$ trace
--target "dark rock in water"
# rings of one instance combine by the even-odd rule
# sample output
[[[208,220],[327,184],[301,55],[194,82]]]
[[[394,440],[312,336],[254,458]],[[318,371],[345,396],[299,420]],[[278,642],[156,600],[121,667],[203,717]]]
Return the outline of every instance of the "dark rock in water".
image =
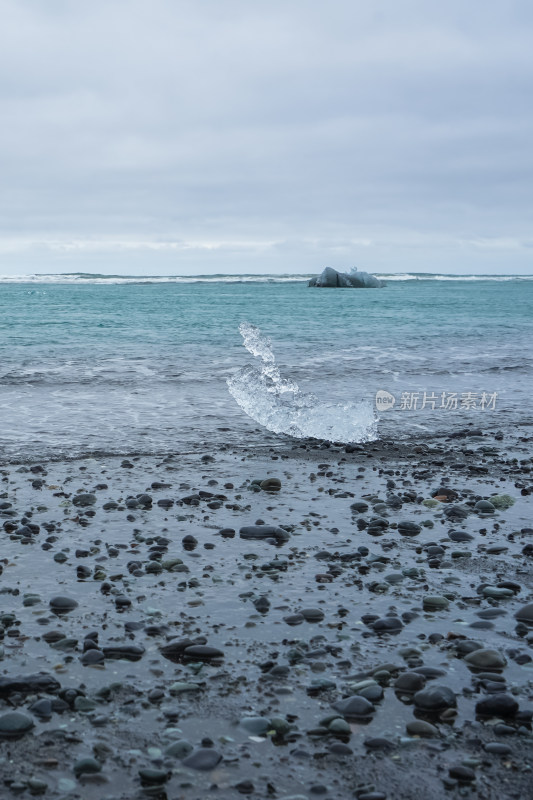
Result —
[[[471,541],[475,538],[472,535],[464,531],[450,531],[449,536],[450,540],[458,543]]]
[[[103,654],[106,659],[122,659],[130,661],[137,661],[141,659],[145,651],[143,647],[141,646],[130,644],[132,645],[111,645],[103,648]]]
[[[157,505],[162,508],[167,509],[171,508],[174,504],[174,500],[165,498],[164,498],[157,500]]]
[[[387,519],[380,517],[373,517],[368,524],[368,533],[371,535],[381,535],[385,529],[389,527],[389,523]]]
[[[189,660],[206,661],[223,658],[224,654],[220,649],[206,645],[192,645],[185,648],[183,652],[184,657]]]
[[[165,751],[165,755],[182,760],[192,752],[194,748],[188,741],[182,739],[174,742],[167,747]]]
[[[435,726],[428,722],[423,720],[414,720],[407,723],[406,728],[407,733],[412,736],[417,736],[430,738],[434,738],[440,735],[438,730]]]
[[[512,749],[510,746],[500,742],[490,742],[484,745],[485,751],[491,754],[496,755],[506,756],[512,754]]]
[[[264,525],[253,525],[242,527],[239,532],[240,537],[244,539],[263,539],[272,538],[278,541],[286,541],[290,538],[290,534],[282,528],[276,526]]]
[[[323,271],[320,276],[311,279],[308,283],[308,287],[327,288],[383,288],[386,284],[374,276],[366,272],[359,272],[355,269],[348,273],[341,273],[330,267],[326,267]]]
[[[483,646],[481,642],[475,640],[467,639],[457,640],[455,643],[455,648],[459,657],[463,657],[477,650],[482,650]]]
[[[241,794],[252,794],[255,790],[255,786],[251,780],[243,780],[235,784],[235,789]]]
[[[428,666],[424,666],[420,667],[416,667],[411,671],[423,676],[427,680],[432,680],[438,677],[442,677],[447,674],[445,670],[441,668],[434,667]]]
[[[124,623],[124,627],[126,632],[134,632],[143,629],[144,623],[140,621],[135,621],[131,620],[133,621],[128,621]]]
[[[528,604],[519,609],[515,614],[515,618],[520,621],[528,625],[533,625],[533,603]]]
[[[490,514],[494,513],[496,509],[494,505],[488,501],[484,500],[479,500],[475,506],[475,510],[481,513],[486,514],[490,513]]]
[[[375,633],[381,634],[386,633],[397,633],[404,627],[400,619],[395,617],[383,617],[372,623],[371,626]]]
[[[171,661],[178,662],[182,660],[184,652],[187,648],[193,646],[195,642],[187,638],[182,639],[176,639],[172,640],[162,647],[160,651],[163,656]]]
[[[476,712],[479,716],[496,717],[500,717],[505,718],[514,716],[518,710],[519,706],[517,701],[512,697],[502,692],[488,696],[481,700],[476,705]]]
[[[448,506],[444,509],[444,513],[447,518],[453,521],[458,521],[466,519],[471,510],[471,509],[466,506],[462,505],[451,505],[453,506]]]
[[[436,685],[418,692],[414,695],[414,704],[419,710],[429,712],[438,712],[447,709],[456,707],[456,697],[453,691],[447,686]]]
[[[267,613],[270,609],[271,604],[267,597],[262,596],[253,601],[254,606],[259,613],[263,614]]]
[[[350,507],[352,512],[355,513],[364,513],[369,510],[368,509],[369,507],[367,503],[362,501],[358,501],[350,505]]]
[[[78,777],[82,775],[96,774],[102,771],[102,766],[100,762],[91,757],[84,757],[75,762],[73,769],[74,773]]]
[[[300,613],[307,622],[319,622],[323,620],[325,615],[321,609],[313,608],[305,608],[300,611]]]
[[[271,492],[276,492],[280,491],[281,487],[281,483],[280,479],[276,478],[268,478],[260,482],[260,486],[264,491]]]
[[[410,537],[417,536],[421,531],[421,526],[413,522],[409,521],[402,521],[398,523],[398,530],[401,535]]]
[[[81,507],[87,507],[95,504],[97,499],[94,494],[86,493],[81,493],[76,495],[72,498],[72,502],[74,506]]]
[[[142,786],[156,786],[165,783],[169,777],[169,773],[164,770],[146,768],[138,770]]]
[[[31,730],[34,726],[33,720],[29,717],[21,712],[13,711],[0,716],[0,738],[8,738],[15,739],[20,737]]]
[[[54,596],[50,601],[49,605],[53,612],[57,614],[67,613],[74,609],[78,606],[78,602],[72,598],[64,596]]]
[[[341,756],[349,756],[353,754],[353,750],[347,745],[341,742],[335,742],[328,746],[328,750],[331,754]]]
[[[394,683],[395,690],[399,692],[414,693],[422,690],[426,682],[424,676],[414,672],[407,672],[401,674]]]
[[[220,763],[222,756],[215,750],[211,748],[199,748],[188,756],[182,762],[184,766],[201,771],[209,771],[215,768]]]
[[[103,664],[105,657],[103,652],[97,649],[89,649],[81,656],[80,661],[84,666],[88,666],[96,664]]]
[[[495,671],[501,670],[507,665],[507,660],[501,654],[496,651],[488,649],[477,649],[465,656],[465,661],[472,669]]]
[[[251,734],[258,735],[264,735],[270,728],[270,719],[263,717],[245,717],[240,720],[240,725]]]
[[[23,694],[47,692],[48,693],[56,693],[61,689],[61,685],[54,677],[47,673],[42,672],[25,676],[12,677],[0,677],[0,697],[7,697],[13,693],[19,693]]]
[[[294,626],[298,625],[303,623],[305,618],[301,613],[295,613],[297,614],[288,615],[283,618],[284,622],[289,625]]]
[[[457,780],[461,783],[467,783],[475,781],[475,772],[470,768],[463,765],[458,765],[450,767],[449,772],[450,777]]]
[[[364,746],[372,750],[382,750],[386,751],[394,749],[396,745],[389,740],[383,737],[371,737],[364,740]]]
[[[333,704],[333,708],[347,718],[354,717],[352,718],[366,717],[372,714],[375,710],[374,705],[360,695],[353,695],[353,696],[340,700]]]
[[[43,719],[49,718],[53,714],[53,709],[52,700],[47,698],[43,698],[34,702],[29,708],[30,712],[36,716]]]

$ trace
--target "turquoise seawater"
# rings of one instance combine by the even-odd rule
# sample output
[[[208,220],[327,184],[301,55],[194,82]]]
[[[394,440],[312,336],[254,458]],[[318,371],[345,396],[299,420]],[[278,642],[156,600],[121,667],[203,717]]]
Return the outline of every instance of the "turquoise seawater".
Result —
[[[99,450],[110,452],[154,452],[175,451],[200,444],[275,442],[275,437],[248,417],[229,394],[225,379],[254,359],[242,344],[238,324],[249,321],[270,338],[282,376],[296,380],[303,392],[313,392],[320,399],[338,403],[374,400],[377,390],[387,390],[397,399],[392,410],[379,413],[378,434],[391,439],[460,428],[472,423],[477,427],[504,430],[530,426],[533,388],[533,279],[507,278],[393,277],[382,290],[313,289],[301,278],[254,277],[197,279],[103,278],[73,275],[0,280],[0,458],[34,458]],[[447,401],[455,392],[458,410],[441,408],[443,393]]]

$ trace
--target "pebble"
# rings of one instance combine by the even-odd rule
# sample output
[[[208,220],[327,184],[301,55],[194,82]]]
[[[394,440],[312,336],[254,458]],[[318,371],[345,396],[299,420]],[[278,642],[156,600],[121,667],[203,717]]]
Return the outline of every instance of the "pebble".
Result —
[[[17,711],[12,711],[0,716],[0,738],[18,738],[29,732],[34,726],[33,720],[27,715]]]
[[[407,723],[406,728],[407,733],[411,736],[418,736],[428,738],[435,738],[440,736],[439,730],[435,726],[428,722],[423,720],[414,720]]]
[[[446,610],[449,606],[449,600],[445,597],[438,595],[432,595],[430,596],[424,596],[423,601],[423,607],[425,611],[431,611]]]
[[[279,542],[284,542],[289,540],[290,536],[289,532],[280,527],[268,525],[253,525],[240,528],[239,534],[242,539],[259,539],[259,540],[272,538]]]
[[[78,603],[75,599],[65,596],[58,595],[51,598],[49,604],[52,611],[57,614],[67,613],[71,611],[77,607]]]
[[[181,760],[188,756],[194,749],[192,744],[186,740],[179,740],[169,745],[165,750],[165,755],[176,758]]]
[[[182,761],[183,765],[199,771],[211,771],[219,764],[223,757],[215,750],[211,748],[199,748],[193,752]]]
[[[333,708],[347,718],[352,718],[365,717],[370,715],[376,710],[372,703],[361,696],[357,695],[354,695],[336,702],[333,704]]]
[[[102,764],[92,757],[86,757],[76,761],[73,768],[74,773],[78,777],[85,774],[96,774],[102,771]]]
[[[488,696],[476,703],[476,714],[483,716],[491,716],[503,718],[513,717],[518,710],[519,706],[517,701],[512,697],[504,693],[498,693]]]
[[[533,602],[520,608],[515,614],[515,618],[520,621],[533,626]]]
[[[414,696],[414,703],[417,708],[423,711],[436,712],[446,709],[455,708],[457,706],[455,693],[449,688],[441,685],[436,685],[417,692]]]
[[[494,650],[486,649],[477,649],[465,656],[464,661],[470,666],[476,669],[493,670],[502,670],[507,664],[507,660],[501,654]]]

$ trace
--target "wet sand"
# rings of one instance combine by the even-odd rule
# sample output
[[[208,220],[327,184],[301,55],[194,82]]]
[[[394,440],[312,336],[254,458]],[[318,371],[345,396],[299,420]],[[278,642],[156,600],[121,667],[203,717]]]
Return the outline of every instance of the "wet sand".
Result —
[[[512,440],[471,430],[457,436],[398,444],[382,442],[347,448],[275,439],[261,451],[229,446],[161,457],[96,455],[80,460],[2,466],[0,616],[3,635],[0,675],[0,775],[6,796],[41,794],[47,798],[254,798],[409,799],[447,797],[526,798],[531,789],[533,684],[533,546],[531,441],[517,434]]]

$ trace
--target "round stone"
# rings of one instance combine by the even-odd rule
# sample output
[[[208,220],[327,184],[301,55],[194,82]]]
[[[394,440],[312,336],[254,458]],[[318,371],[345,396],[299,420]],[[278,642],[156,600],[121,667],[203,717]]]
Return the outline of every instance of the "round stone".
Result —
[[[199,748],[184,759],[182,763],[187,767],[201,771],[208,771],[212,770],[220,763],[222,756],[215,750],[211,748]]]
[[[205,661],[209,661],[215,659],[219,659],[224,657],[224,653],[217,648],[206,645],[193,645],[185,648],[184,653],[185,658],[190,660]]]
[[[286,541],[290,538],[290,534],[282,528],[276,526],[266,525],[243,526],[239,532],[240,537],[244,539],[266,539],[271,538],[276,540],[279,542]]]
[[[398,633],[403,627],[401,620],[395,617],[383,617],[373,622],[371,626],[374,631],[379,634],[390,633]]]
[[[495,755],[506,756],[512,754],[512,749],[510,746],[500,742],[490,742],[485,745],[484,749],[489,753]]]
[[[280,491],[281,487],[281,482],[279,478],[268,478],[260,482],[260,488],[268,492],[276,492]]]
[[[78,602],[72,598],[65,596],[58,595],[51,598],[49,605],[52,611],[58,614],[66,613],[74,609],[78,606]]]
[[[19,738],[31,730],[34,726],[33,720],[28,716],[20,712],[12,711],[0,716],[0,738]]]
[[[85,652],[80,658],[81,663],[85,666],[95,665],[96,664],[102,664],[104,661],[104,653],[97,649],[90,649]]]
[[[193,750],[193,746],[188,741],[184,740],[178,740],[167,747],[165,751],[165,755],[182,760],[190,754]]]
[[[433,595],[431,596],[425,596],[423,599],[423,607],[425,611],[431,611],[446,610],[449,606],[449,600],[445,597],[437,595]]]
[[[413,522],[409,521],[400,521],[398,524],[398,531],[402,536],[413,537],[418,535],[422,530],[421,526]]]
[[[520,621],[528,625],[533,625],[533,603],[528,604],[519,609],[515,614],[515,618]]]
[[[318,622],[324,620],[324,613],[321,609],[313,608],[305,608],[307,609],[302,609],[300,613],[304,618],[308,622]]]
[[[506,666],[507,660],[501,654],[494,650],[486,649],[478,649],[466,655],[464,659],[467,664],[474,669],[487,670],[501,670]]]
[[[470,768],[463,765],[458,765],[450,767],[449,772],[450,777],[457,780],[461,783],[467,783],[475,781],[475,772]]]
[[[434,738],[440,736],[438,729],[430,723],[423,720],[414,720],[407,723],[406,728],[407,733],[411,736],[416,736],[428,738]]]
[[[165,783],[169,777],[169,773],[164,770],[147,768],[138,770],[142,785],[159,785]]]
[[[415,706],[422,711],[433,712],[438,712],[447,709],[456,707],[456,697],[453,691],[448,687],[440,685],[436,685],[418,692],[415,694],[414,699]]]
[[[250,733],[257,735],[265,734],[270,729],[270,723],[269,719],[261,717],[246,717],[240,720],[240,725]]]
[[[95,759],[91,757],[86,757],[79,760],[75,762],[73,769],[74,772],[77,777],[84,774],[96,774],[100,772],[102,768],[101,764]]]
[[[481,700],[476,705],[476,714],[481,716],[507,718],[515,715],[519,707],[517,701],[512,697],[504,693],[497,693],[488,696]]]
[[[90,493],[81,493],[76,495],[72,498],[72,502],[75,506],[80,507],[87,507],[95,504],[97,499],[95,495]]]
[[[426,682],[424,676],[414,672],[407,672],[401,674],[394,683],[394,687],[396,691],[408,693],[415,693],[421,691],[424,687]]]
[[[373,713],[375,709],[372,703],[361,696],[357,695],[352,696],[341,700],[333,704],[333,708],[347,718],[351,718],[366,717]]]
[[[345,736],[349,736],[351,733],[351,727],[347,721],[341,718],[336,718],[329,723],[328,728],[331,732],[337,735]]]
[[[494,513],[496,507],[492,503],[486,500],[479,500],[475,506],[475,510],[481,513]]]

